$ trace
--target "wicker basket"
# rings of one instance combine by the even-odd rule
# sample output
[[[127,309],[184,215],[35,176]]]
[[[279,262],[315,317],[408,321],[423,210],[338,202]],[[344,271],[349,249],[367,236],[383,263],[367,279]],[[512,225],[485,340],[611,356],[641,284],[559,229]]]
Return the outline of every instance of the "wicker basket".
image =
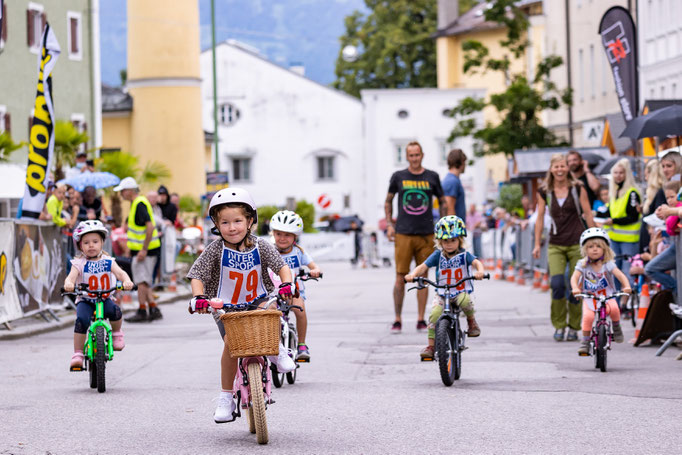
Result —
[[[227,338],[227,343],[232,357],[246,357],[272,355],[277,355],[279,351],[280,335],[280,317],[282,313],[276,310],[255,310],[251,311],[234,312],[223,314],[220,318],[224,326]]]

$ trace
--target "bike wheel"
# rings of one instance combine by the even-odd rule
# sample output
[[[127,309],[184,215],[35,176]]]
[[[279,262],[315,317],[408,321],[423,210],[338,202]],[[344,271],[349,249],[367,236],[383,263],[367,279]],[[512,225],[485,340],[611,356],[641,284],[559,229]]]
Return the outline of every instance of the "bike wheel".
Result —
[[[607,336],[606,325],[601,325],[598,330],[598,334],[596,350],[597,366],[602,372],[606,372],[607,355],[607,351],[606,347],[607,343]]]
[[[452,346],[454,354],[454,375],[455,381],[459,379],[461,375],[461,356],[462,348],[463,334],[461,330],[459,321],[457,318],[455,321],[455,326],[452,332],[453,338],[453,346]]]
[[[297,353],[297,348],[298,340],[296,332],[295,333],[291,328],[289,337],[288,348],[293,350],[291,352]],[[288,384],[292,385],[295,383],[297,376],[298,364],[297,362],[294,370],[286,374],[286,379]]]
[[[86,361],[88,367],[90,383],[90,388],[97,388],[97,371],[96,364],[87,360]]]
[[[277,388],[279,388],[284,384],[285,378],[285,373],[279,373],[276,366],[273,364],[270,365],[273,385]],[[286,345],[286,340],[281,339],[281,343],[282,345]]]
[[[105,364],[107,355],[105,331],[103,326],[98,326],[96,329],[96,348],[95,359],[97,383],[97,389],[99,393],[103,393],[106,391],[105,372],[106,365]]]
[[[636,328],[636,322],[638,314],[640,304],[640,300],[639,295],[635,289],[630,296],[630,301],[631,319],[632,326]]]
[[[250,433],[254,434],[256,433],[256,429],[254,417],[253,407],[249,407],[248,410],[247,415],[247,419]]]
[[[248,365],[248,379],[251,397],[250,409],[249,414],[253,413],[253,420],[257,437],[258,444],[267,444],[269,438],[268,433],[266,413],[264,393],[261,372],[261,365],[257,362],[253,362]]]
[[[453,338],[450,332],[450,320],[446,318],[442,318],[437,321],[435,337],[435,349],[442,381],[446,386],[450,386],[454,383],[455,377],[455,362],[454,349],[452,341]]]

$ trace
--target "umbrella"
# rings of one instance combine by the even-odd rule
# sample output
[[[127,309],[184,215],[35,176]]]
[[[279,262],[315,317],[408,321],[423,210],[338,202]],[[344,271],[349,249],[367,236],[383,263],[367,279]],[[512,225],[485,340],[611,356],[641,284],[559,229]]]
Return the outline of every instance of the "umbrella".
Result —
[[[601,162],[601,163],[596,166],[593,172],[596,175],[605,175],[610,173],[613,166],[619,161],[624,158],[627,158],[630,162],[631,167],[635,172],[638,168],[638,162],[637,158],[630,156],[618,156]]]
[[[74,187],[77,191],[81,192],[88,186],[92,186],[97,189],[105,188],[117,185],[120,181],[120,178],[115,175],[108,172],[88,172],[77,175],[79,176],[61,180],[57,183],[64,183]]]
[[[619,137],[629,137],[635,139],[650,137],[678,136],[682,135],[682,105],[670,105],[643,116],[638,117],[629,122],[627,126]]]

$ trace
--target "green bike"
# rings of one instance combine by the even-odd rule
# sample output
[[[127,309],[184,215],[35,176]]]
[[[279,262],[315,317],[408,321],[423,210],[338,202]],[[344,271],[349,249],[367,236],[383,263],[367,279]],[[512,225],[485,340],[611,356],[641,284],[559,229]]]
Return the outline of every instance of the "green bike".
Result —
[[[62,287],[61,291],[62,296],[69,295],[79,296],[95,302],[95,310],[93,314],[93,321],[89,327],[83,349],[85,368],[73,368],[72,371],[82,371],[86,368],[89,372],[90,388],[96,388],[100,394],[106,392],[106,380],[105,376],[106,362],[113,360],[114,354],[112,332],[111,326],[104,316],[104,305],[105,295],[115,291],[123,289],[121,282],[117,282],[116,287],[106,290],[92,291],[88,289],[88,284],[82,283],[72,292],[66,292]],[[132,290],[137,290],[136,284]]]

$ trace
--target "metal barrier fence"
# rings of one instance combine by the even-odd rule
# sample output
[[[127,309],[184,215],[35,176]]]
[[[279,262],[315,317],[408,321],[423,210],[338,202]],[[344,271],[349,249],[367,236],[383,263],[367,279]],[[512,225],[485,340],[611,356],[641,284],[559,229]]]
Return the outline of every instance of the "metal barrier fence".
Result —
[[[516,269],[520,268],[527,273],[535,271],[543,273],[548,273],[548,262],[547,255],[548,247],[547,236],[548,230],[544,231],[540,257],[536,259],[531,255],[534,247],[535,223],[509,225],[500,229],[491,229],[482,233],[481,238],[483,258],[494,262],[495,266],[501,263],[504,268],[510,265]]]

